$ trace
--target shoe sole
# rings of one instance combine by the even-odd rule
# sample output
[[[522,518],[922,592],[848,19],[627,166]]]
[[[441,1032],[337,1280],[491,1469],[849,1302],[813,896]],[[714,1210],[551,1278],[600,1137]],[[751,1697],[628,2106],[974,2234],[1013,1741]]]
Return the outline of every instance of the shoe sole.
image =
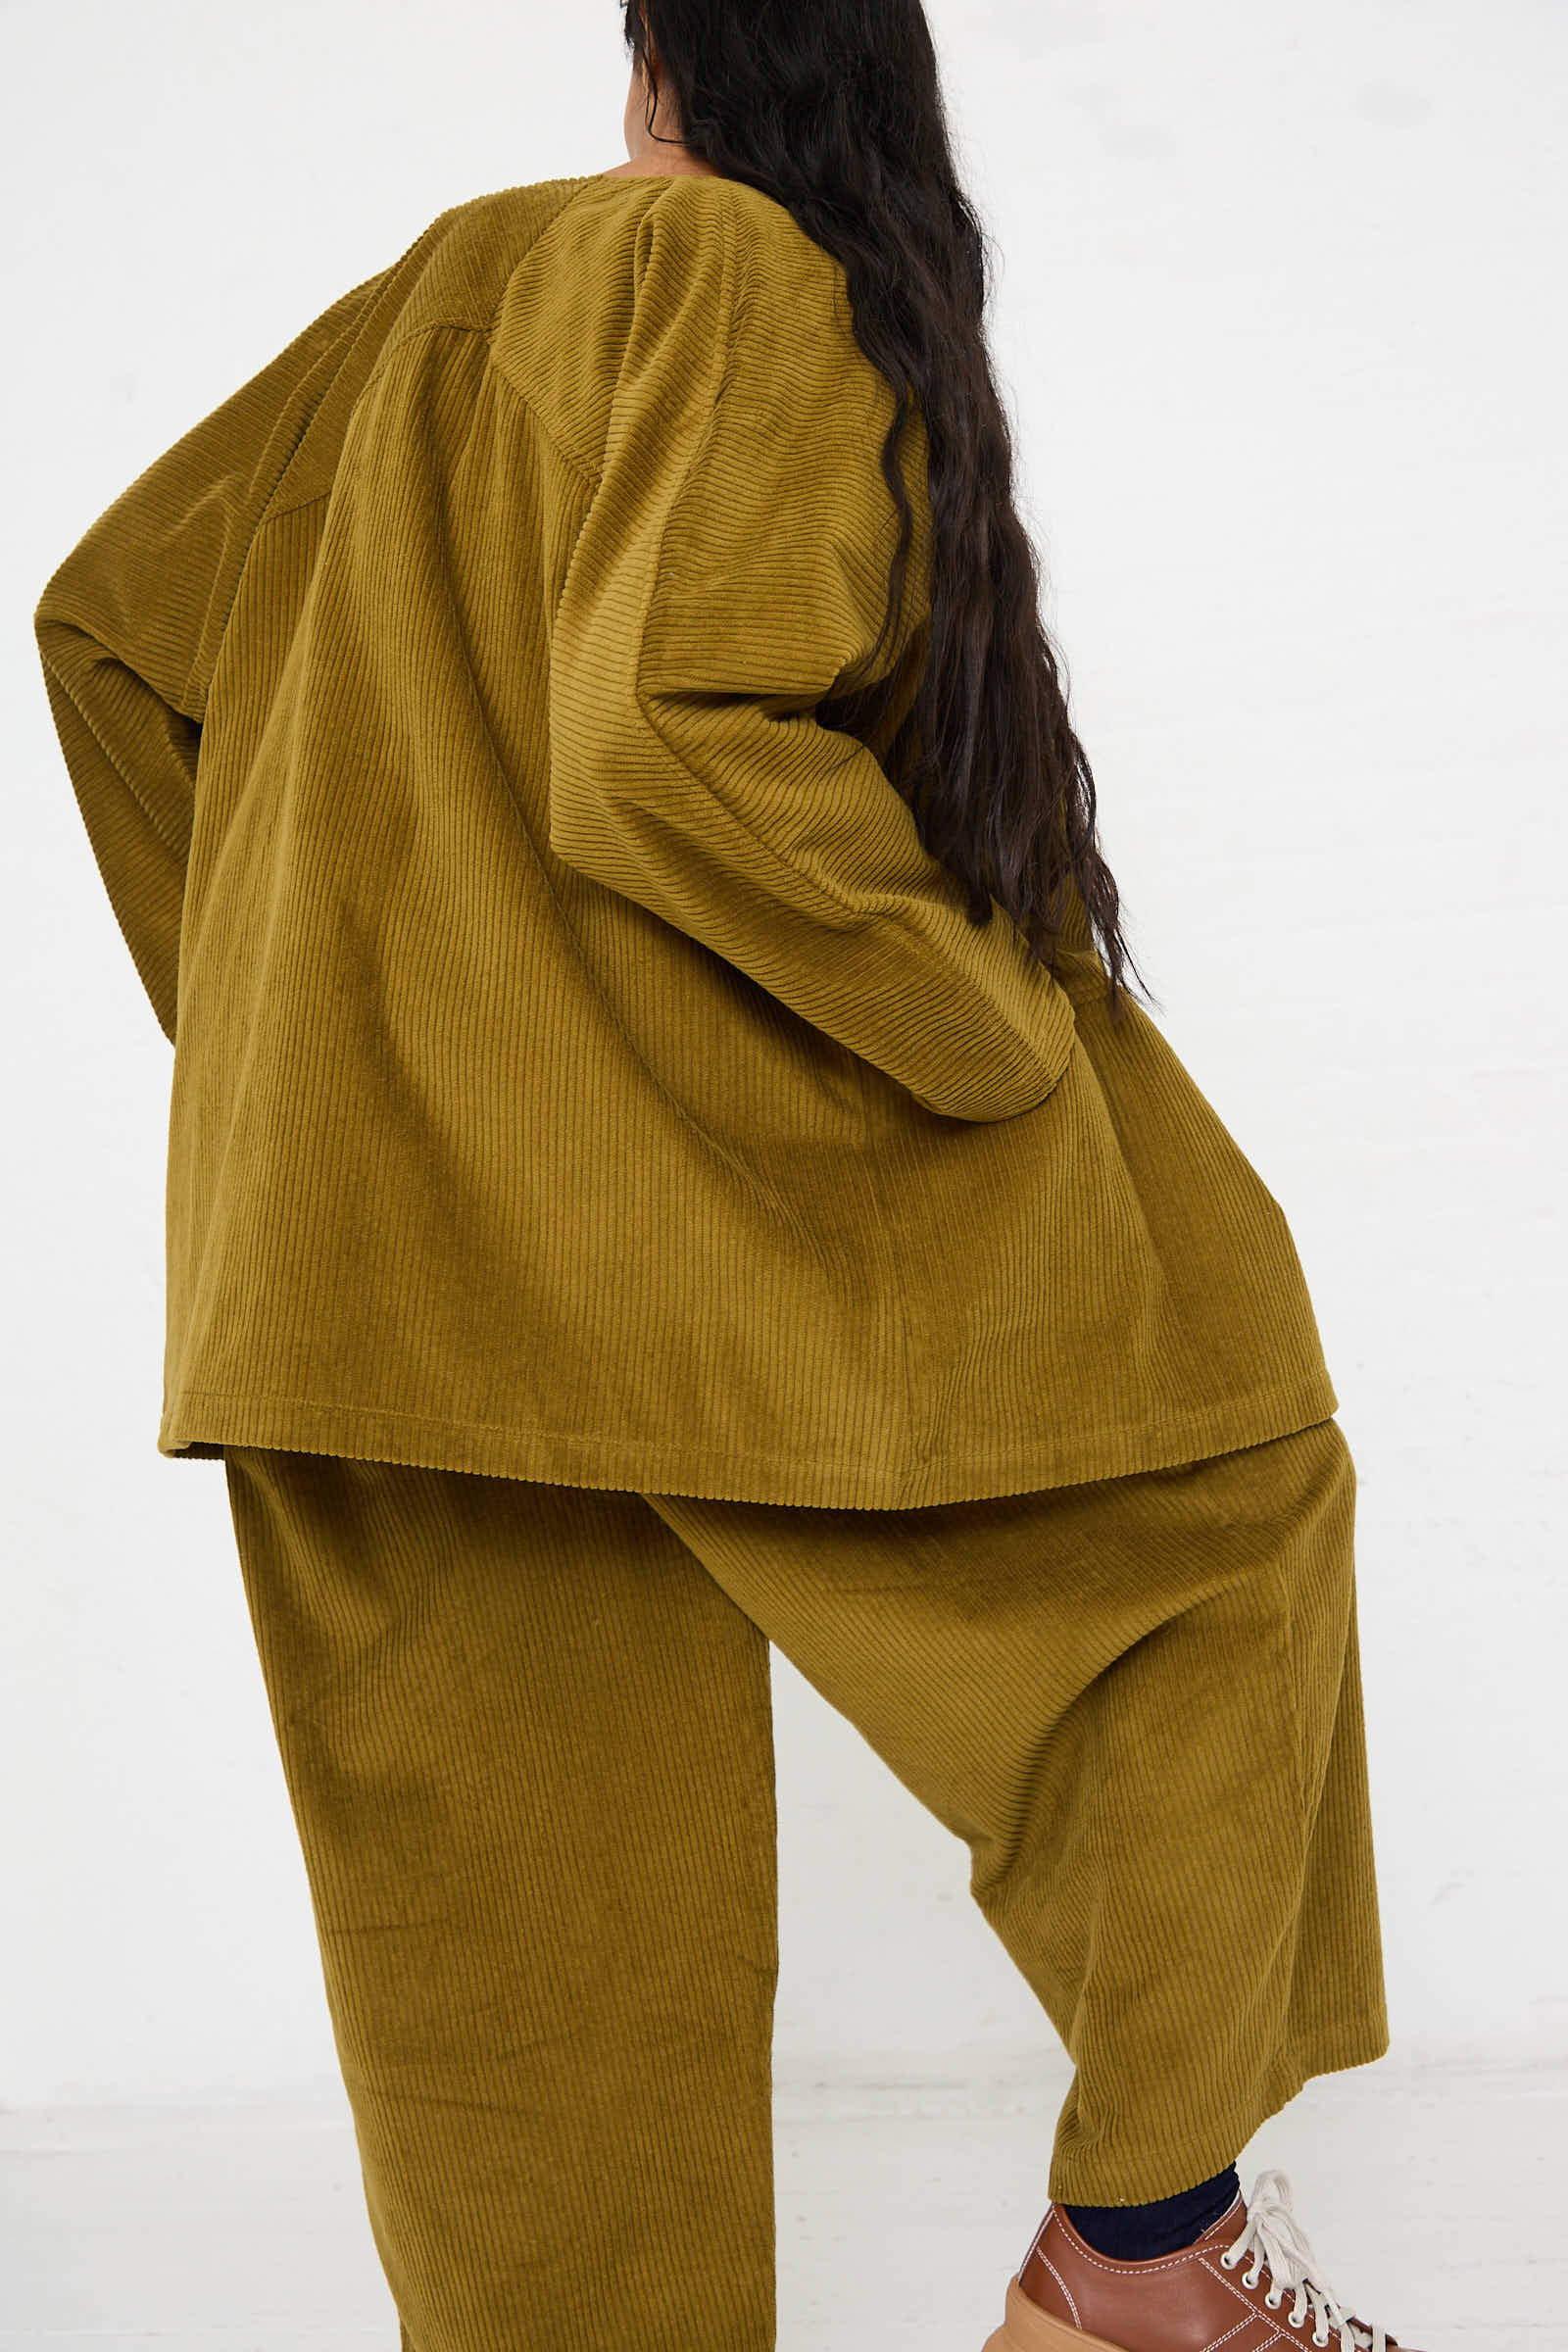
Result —
[[[1070,2327],[1041,2309],[1025,2294],[1015,2275],[1006,2285],[1004,2324],[989,2336],[981,2352],[1125,2352],[1125,2348],[1101,2337]]]

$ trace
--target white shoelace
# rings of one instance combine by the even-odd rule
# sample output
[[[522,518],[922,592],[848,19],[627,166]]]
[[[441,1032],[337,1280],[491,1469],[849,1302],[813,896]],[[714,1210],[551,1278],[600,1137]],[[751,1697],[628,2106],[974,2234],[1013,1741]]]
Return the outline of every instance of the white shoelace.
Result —
[[[1354,2322],[1347,2309],[1318,2279],[1316,2259],[1292,2206],[1289,2177],[1274,2167],[1258,2173],[1248,2206],[1247,2227],[1219,2257],[1222,2267],[1233,2270],[1249,2252],[1253,2260],[1243,2283],[1254,2287],[1265,2265],[1274,2284],[1263,2300],[1276,2309],[1289,2288],[1296,2292],[1288,2324],[1298,2328],[1309,2308],[1314,2322],[1310,2342],[1322,2348],[1335,2340],[1330,2330],[1337,2330],[1340,2352],[1389,2352],[1384,2328]]]

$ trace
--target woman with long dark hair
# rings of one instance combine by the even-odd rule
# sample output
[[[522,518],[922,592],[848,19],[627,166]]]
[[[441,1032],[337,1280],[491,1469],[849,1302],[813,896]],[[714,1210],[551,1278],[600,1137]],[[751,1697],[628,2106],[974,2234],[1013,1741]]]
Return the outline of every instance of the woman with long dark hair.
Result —
[[[776,1643],[972,1854],[972,1893],[1073,2059],[1039,2230],[999,2300],[996,2352],[1260,2352],[1285,2343],[1395,2346],[1329,2293],[1275,2169],[1242,2195],[1237,2153],[1311,2076],[1375,2060],[1389,2045],[1363,1733],[1349,1450],[1286,1217],[1127,986],[1120,907],[1011,487],[1010,438],[985,347],[986,249],[955,175],[930,36],[916,0],[626,0],[628,163],[457,204],[146,468],[56,569],[36,609],[37,639],[64,755],[110,900],[173,1055],[162,1452],[223,1461],[245,1586],[302,1848],[372,2227],[411,2352],[763,2352],[774,2336],[770,2034],[778,1958],[768,1643]]]

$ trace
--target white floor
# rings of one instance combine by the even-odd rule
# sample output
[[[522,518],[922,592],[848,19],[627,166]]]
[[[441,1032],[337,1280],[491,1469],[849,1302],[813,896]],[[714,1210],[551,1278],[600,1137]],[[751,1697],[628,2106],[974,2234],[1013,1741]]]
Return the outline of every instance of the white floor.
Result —
[[[368,2230],[347,2110],[336,2100],[264,2108],[15,2111],[0,2117],[4,2202],[0,2348],[24,2352],[396,2352],[396,2323]],[[1283,2167],[1330,2289],[1420,2352],[1568,2352],[1568,2240],[1561,2218],[1568,2160],[1568,2068],[1396,2067],[1391,2060],[1315,2081],[1260,2131],[1241,2160],[1244,2189],[1263,2164]],[[976,2352],[1000,2315],[1002,2286],[1043,2211],[1050,2130],[1066,2078],[1032,2055],[1008,2080],[850,2081],[781,2077],[776,2087],[780,2352]],[[900,2332],[888,2340],[889,2294]]]

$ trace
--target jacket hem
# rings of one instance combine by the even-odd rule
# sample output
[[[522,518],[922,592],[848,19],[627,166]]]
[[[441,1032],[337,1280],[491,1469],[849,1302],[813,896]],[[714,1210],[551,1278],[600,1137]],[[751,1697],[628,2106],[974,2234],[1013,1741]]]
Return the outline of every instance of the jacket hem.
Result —
[[[969,1449],[900,1466],[844,1457],[815,1459],[686,1443],[663,1447],[584,1433],[446,1420],[390,1408],[184,1389],[164,1413],[156,1439],[158,1452],[172,1459],[221,1459],[225,1445],[301,1450],[593,1489],[845,1508],[897,1509],[983,1499],[1170,1467],[1257,1445],[1332,1418],[1340,1404],[1327,1369],[1184,1413],[1097,1431],[1092,1443],[1041,1439],[988,1454]]]

